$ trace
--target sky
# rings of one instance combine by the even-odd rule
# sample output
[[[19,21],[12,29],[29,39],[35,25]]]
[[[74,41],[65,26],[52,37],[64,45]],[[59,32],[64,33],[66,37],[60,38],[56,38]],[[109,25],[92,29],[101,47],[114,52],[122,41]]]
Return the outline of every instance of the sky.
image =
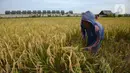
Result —
[[[0,15],[2,12],[2,15],[5,11],[6,10],[63,10],[67,11],[72,10],[75,12],[73,13],[79,13],[83,12],[88,11],[88,10],[93,12],[93,13],[97,14],[102,10],[111,10],[113,13],[115,10],[115,5],[118,4],[123,4],[125,5],[125,9],[126,13],[130,13],[130,9],[129,4],[130,6],[130,0],[0,0]]]

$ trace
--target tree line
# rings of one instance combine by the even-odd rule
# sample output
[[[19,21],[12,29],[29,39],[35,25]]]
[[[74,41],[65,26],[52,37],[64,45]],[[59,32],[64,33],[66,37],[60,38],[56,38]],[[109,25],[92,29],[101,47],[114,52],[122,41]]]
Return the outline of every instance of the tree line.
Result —
[[[5,10],[5,14],[62,14],[60,15],[69,14],[73,14],[73,11],[71,10],[67,12],[66,12],[63,10],[42,10],[44,11],[38,10],[32,10],[34,11],[28,10],[22,10],[24,11],[19,10],[15,10],[11,11],[7,10],[6,12]]]

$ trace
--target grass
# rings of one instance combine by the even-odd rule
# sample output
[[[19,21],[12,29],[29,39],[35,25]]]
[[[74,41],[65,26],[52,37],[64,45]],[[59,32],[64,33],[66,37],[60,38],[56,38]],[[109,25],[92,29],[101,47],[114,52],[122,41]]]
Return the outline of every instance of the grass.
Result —
[[[130,18],[124,18],[126,17],[118,18],[99,18],[98,22],[102,23],[105,29],[105,39],[104,39],[101,47],[97,55],[92,55],[88,52],[86,51],[82,51],[83,46],[82,46],[80,26],[80,18],[76,17],[51,17],[49,18],[22,18],[4,19],[0,19],[0,72],[3,73],[37,73],[89,73],[130,73],[130,22]]]

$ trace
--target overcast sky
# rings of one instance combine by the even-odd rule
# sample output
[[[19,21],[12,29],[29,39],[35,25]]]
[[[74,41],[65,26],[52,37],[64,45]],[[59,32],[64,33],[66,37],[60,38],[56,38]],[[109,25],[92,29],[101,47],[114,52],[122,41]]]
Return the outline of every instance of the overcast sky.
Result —
[[[4,13],[5,10],[66,10],[64,11],[73,10],[75,12],[84,12],[88,10],[92,11],[94,13],[98,13],[102,10],[112,10],[114,12],[115,3],[116,4],[125,4],[126,8],[126,12],[128,13],[129,12],[130,14],[130,7],[127,6],[130,5],[130,0],[0,0],[0,13]]]

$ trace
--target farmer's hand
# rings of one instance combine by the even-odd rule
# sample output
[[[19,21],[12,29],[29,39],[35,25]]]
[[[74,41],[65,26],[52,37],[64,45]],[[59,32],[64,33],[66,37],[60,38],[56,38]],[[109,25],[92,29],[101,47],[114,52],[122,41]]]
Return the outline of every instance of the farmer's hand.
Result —
[[[92,49],[91,45],[90,47],[86,47],[87,50],[89,51],[93,50]]]
[[[86,47],[82,50],[86,50],[91,52],[92,48],[91,46],[87,47]]]

